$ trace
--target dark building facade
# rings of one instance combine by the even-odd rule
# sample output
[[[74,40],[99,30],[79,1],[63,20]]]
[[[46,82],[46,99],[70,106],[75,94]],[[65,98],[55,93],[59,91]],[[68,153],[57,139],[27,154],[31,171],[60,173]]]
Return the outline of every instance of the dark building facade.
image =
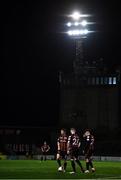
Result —
[[[119,122],[119,100],[120,92],[119,94],[120,88],[120,71],[118,70],[111,72],[106,68],[103,62],[103,59],[99,59],[101,60],[91,62],[87,61],[79,64],[79,60],[74,62],[74,72],[70,74],[65,74],[61,73],[60,76],[60,126],[67,127],[91,128],[96,129],[106,129],[113,130],[118,128],[120,123]]]

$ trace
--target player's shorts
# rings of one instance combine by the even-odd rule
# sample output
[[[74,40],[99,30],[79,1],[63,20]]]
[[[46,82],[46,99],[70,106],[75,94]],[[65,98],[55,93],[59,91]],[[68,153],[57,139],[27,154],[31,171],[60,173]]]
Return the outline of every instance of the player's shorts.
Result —
[[[91,159],[93,155],[93,151],[94,152],[91,148],[89,151],[88,149],[85,153],[85,159]]]
[[[42,152],[42,155],[47,155],[47,152]]]
[[[73,148],[72,150],[71,148],[70,154],[70,158],[73,159],[78,159],[79,155],[79,149],[77,148]]]
[[[60,154],[61,159],[66,160],[67,160],[67,152],[65,151],[58,151],[59,156]]]

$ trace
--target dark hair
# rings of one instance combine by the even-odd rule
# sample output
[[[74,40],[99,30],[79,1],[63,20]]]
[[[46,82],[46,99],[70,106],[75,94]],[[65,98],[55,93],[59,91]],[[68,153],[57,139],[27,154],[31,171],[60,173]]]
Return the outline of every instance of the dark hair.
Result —
[[[69,129],[72,130],[76,131],[76,129],[74,128]]]
[[[85,131],[84,132],[90,131],[88,132],[92,133],[91,129],[85,129]]]
[[[63,130],[65,133],[66,131],[66,129],[64,128],[60,129]]]

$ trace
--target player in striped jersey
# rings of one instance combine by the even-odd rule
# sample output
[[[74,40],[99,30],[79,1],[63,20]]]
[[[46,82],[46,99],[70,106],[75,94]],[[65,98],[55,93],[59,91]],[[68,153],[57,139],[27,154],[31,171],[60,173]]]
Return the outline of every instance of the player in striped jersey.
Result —
[[[59,166],[58,170],[61,171],[65,172],[66,171],[67,163],[67,144],[68,138],[66,134],[66,130],[65,129],[61,129],[59,139],[58,137],[57,144],[57,162]],[[64,163],[62,167],[61,160],[64,160]]]
[[[85,173],[89,173],[89,165],[91,168],[92,172],[95,172],[95,168],[93,167],[92,158],[94,150],[94,137],[91,133],[90,130],[86,129],[88,130],[85,130],[83,137],[84,139],[84,152],[86,164],[86,169]]]

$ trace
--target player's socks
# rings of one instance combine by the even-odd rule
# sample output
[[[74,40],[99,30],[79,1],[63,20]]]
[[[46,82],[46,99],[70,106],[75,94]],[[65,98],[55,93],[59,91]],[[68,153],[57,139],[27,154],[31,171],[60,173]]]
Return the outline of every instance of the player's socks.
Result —
[[[64,170],[66,170],[67,164],[67,162],[64,162]]]
[[[86,162],[86,169],[89,170],[89,162]]]
[[[89,166],[90,164],[91,168],[93,168],[93,164],[92,161],[89,161]]]
[[[61,166],[61,162],[59,158],[57,161],[57,162],[59,166],[60,168]]]
[[[71,160],[71,164],[73,169],[73,172],[76,172],[76,169],[74,160]]]
[[[80,161],[78,160],[76,160],[76,162],[79,166],[80,167],[82,172],[84,172],[84,170]]]

